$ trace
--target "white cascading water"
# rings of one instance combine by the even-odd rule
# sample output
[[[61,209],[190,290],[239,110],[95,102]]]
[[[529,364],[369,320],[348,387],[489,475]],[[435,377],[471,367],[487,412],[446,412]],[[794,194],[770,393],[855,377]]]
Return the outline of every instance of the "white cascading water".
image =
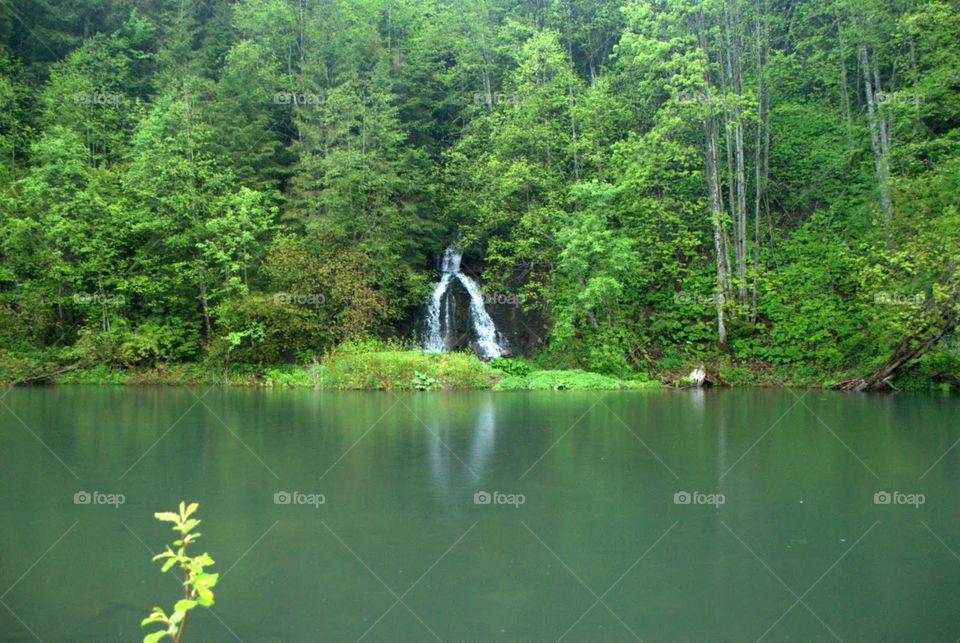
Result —
[[[503,356],[507,352],[499,338],[499,334],[493,321],[485,309],[482,294],[478,284],[468,276],[460,272],[461,254],[449,247],[444,252],[441,264],[442,277],[433,289],[427,308],[424,349],[431,352],[444,352],[450,349],[455,315],[455,304],[453,296],[448,294],[450,284],[455,277],[463,286],[470,296],[470,318],[476,341],[478,355],[484,359],[491,359]],[[446,295],[446,307],[442,306]],[[441,320],[441,308],[443,308],[443,317]]]

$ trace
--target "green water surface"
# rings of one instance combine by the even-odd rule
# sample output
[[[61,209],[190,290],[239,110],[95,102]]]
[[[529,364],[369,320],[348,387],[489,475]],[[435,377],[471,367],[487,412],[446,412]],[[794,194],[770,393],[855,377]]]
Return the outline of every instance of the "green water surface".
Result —
[[[153,605],[172,606],[180,591],[177,579],[149,560],[173,535],[151,513],[173,508],[180,499],[199,501],[203,535],[199,545],[213,556],[221,576],[214,607],[191,615],[185,642],[404,641],[880,641],[955,642],[960,636],[960,446],[960,403],[956,398],[914,395],[874,396],[796,391],[457,393],[360,393],[152,387],[14,388],[0,402],[0,641],[139,641],[145,632],[138,626]]]

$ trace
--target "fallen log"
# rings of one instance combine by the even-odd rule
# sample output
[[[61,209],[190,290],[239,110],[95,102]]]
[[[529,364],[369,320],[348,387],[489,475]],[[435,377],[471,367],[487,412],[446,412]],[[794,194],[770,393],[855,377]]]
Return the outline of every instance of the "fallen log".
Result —
[[[20,378],[13,382],[14,385],[22,385],[48,381],[54,377],[80,368],[80,365],[73,365],[67,367],[61,368],[57,370]]]
[[[939,323],[926,327],[930,335],[924,339],[911,338],[901,343],[891,359],[871,374],[861,377],[853,377],[834,385],[832,389],[848,391],[869,391],[884,390],[889,388],[896,389],[893,383],[904,369],[932,349],[938,342],[957,328],[958,321],[957,308],[960,291],[955,287],[952,296],[942,304],[941,312],[938,316]]]

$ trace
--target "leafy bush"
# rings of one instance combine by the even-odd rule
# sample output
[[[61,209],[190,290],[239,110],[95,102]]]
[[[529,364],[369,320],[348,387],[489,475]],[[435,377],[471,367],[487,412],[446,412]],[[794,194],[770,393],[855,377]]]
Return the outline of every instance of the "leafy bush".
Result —
[[[439,387],[440,381],[436,379],[418,371],[416,371],[410,387],[420,391],[429,391]]]
[[[211,350],[211,358],[219,362],[238,361],[256,363],[275,363],[291,360],[298,351],[321,350],[332,343],[333,338],[323,321],[323,313],[310,307],[280,303],[270,294],[252,294],[225,300],[214,309],[219,335]]]
[[[127,370],[108,366],[104,364],[99,364],[88,368],[78,369],[64,373],[58,380],[60,383],[71,384],[124,384],[129,373]]]
[[[338,352],[327,355],[324,359],[323,382],[324,387],[343,389],[409,390],[430,381],[432,388],[453,389],[487,389],[496,381],[497,376],[491,368],[472,354],[456,353],[426,353],[418,351],[391,351],[368,353]]]
[[[744,386],[755,383],[756,379],[755,375],[750,369],[738,366],[730,366],[721,369],[719,374],[721,382],[730,386]]]
[[[267,386],[282,387],[317,387],[320,383],[320,378],[319,369],[314,365],[307,367],[296,365],[282,365],[277,367],[267,368],[263,376],[263,381]]]
[[[527,375],[536,369],[529,361],[521,358],[495,358],[490,363],[491,367],[510,376],[517,376],[522,377]]]

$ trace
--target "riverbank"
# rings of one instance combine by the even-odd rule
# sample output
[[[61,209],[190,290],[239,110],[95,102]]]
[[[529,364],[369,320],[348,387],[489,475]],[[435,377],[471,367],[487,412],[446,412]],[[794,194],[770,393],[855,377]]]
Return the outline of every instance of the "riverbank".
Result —
[[[617,390],[661,387],[661,383],[642,374],[627,380],[577,369],[540,369],[523,360],[505,359],[487,363],[468,353],[429,353],[412,350],[386,350],[373,352],[336,352],[310,364],[287,364],[266,366],[247,364],[214,365],[195,363],[160,364],[147,368],[123,368],[101,365],[63,369],[48,376],[31,378],[31,383],[123,385],[216,385],[258,387],[284,387],[341,390],[498,390]]]
[[[191,363],[161,363],[147,367],[123,367],[104,365],[33,368],[24,375],[9,369],[0,369],[0,384],[8,386],[12,384],[213,385],[274,388],[281,387],[338,390],[485,390],[506,391],[529,390],[629,390],[688,386],[686,375],[696,366],[705,366],[709,385],[725,387],[761,387],[828,388],[841,379],[841,375],[820,373],[812,369],[779,367],[757,362],[738,363],[722,358],[679,364],[650,373],[636,371],[625,378],[515,358],[498,359],[487,363],[468,353],[431,353],[399,347],[385,350],[340,350],[308,364],[279,364],[275,365]],[[957,391],[957,383],[932,378],[919,371],[897,381],[898,389]]]

